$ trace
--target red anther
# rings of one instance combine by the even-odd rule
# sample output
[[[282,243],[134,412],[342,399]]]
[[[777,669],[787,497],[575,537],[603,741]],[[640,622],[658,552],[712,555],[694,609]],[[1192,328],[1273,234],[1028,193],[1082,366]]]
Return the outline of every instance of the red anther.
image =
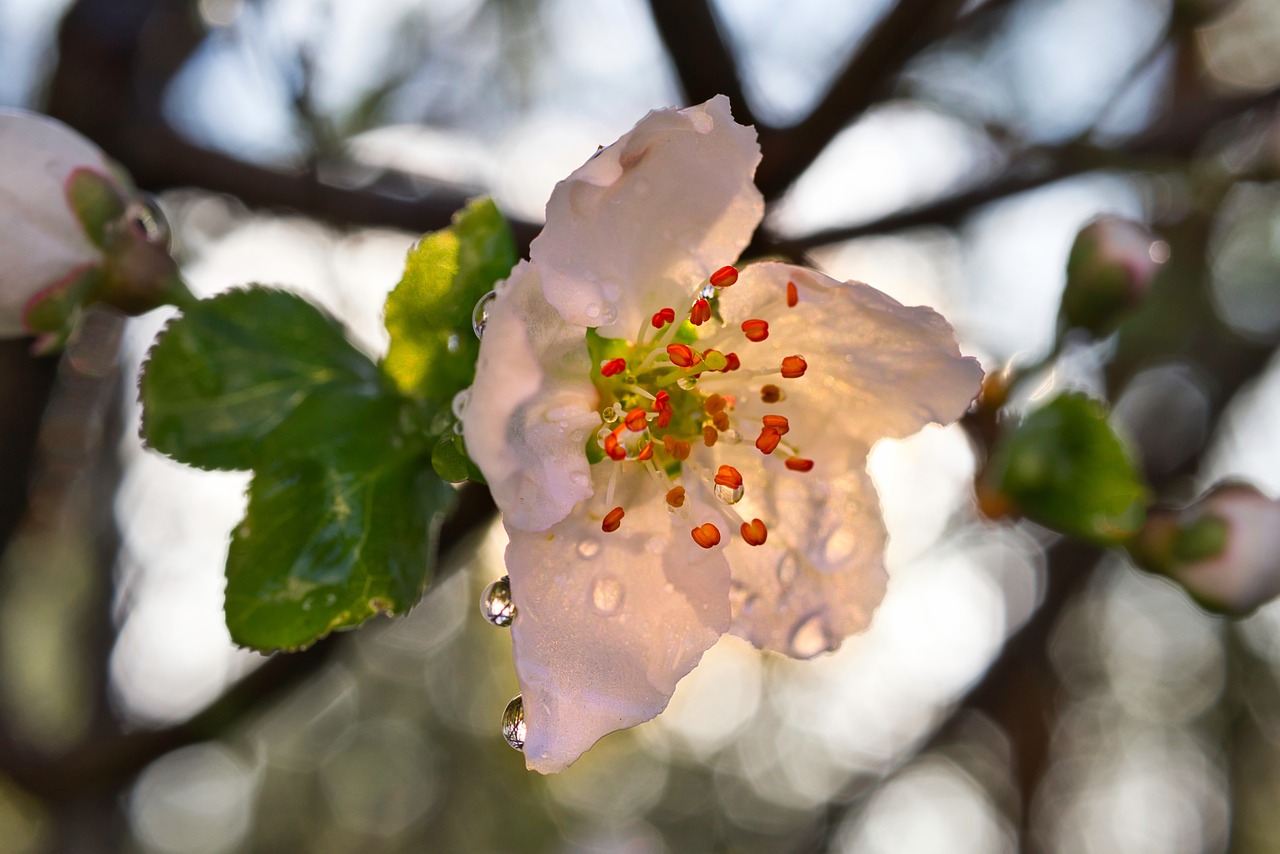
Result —
[[[656,411],[666,408],[671,396],[667,391],[663,390],[657,392],[652,409]]]
[[[720,465],[714,480],[715,483],[732,489],[737,489],[743,482],[742,476],[738,470],[732,466],[728,465]]]
[[[749,340],[755,342],[759,342],[765,340],[768,336],[768,322],[760,319],[749,319],[741,323],[741,329]]]
[[[799,355],[784,357],[781,368],[781,373],[784,378],[789,379],[798,378],[803,376],[807,369],[807,363],[803,357]]]
[[[609,377],[614,376],[624,371],[626,367],[626,362],[624,358],[615,358],[604,363],[600,370],[602,376]]]
[[[621,521],[625,514],[624,510],[620,505],[608,512],[604,518],[601,527],[604,532],[609,533],[616,531],[620,526]]]
[[[706,299],[699,298],[694,302],[690,312],[690,321],[694,326],[699,326],[711,318],[711,313],[710,306]]]
[[[721,372],[726,373],[739,369],[741,365],[739,358],[736,353],[731,352],[725,355],[727,363],[725,367],[721,369]]]
[[[691,451],[691,446],[689,442],[676,439],[670,436],[663,436],[662,440],[664,444],[664,448],[668,455],[679,461],[687,459]]]
[[[723,432],[730,429],[730,421],[728,413],[722,410],[712,415],[712,422],[716,429]]]
[[[682,368],[688,368],[695,364],[695,355],[693,350],[685,344],[676,343],[667,346],[666,351],[672,364]]]
[[[714,287],[721,288],[726,288],[734,284],[738,278],[738,271],[735,267],[727,265],[719,269],[709,277],[709,281]]]
[[[659,412],[655,423],[658,428],[665,429],[669,425],[673,415],[673,410],[670,406],[666,406]]]
[[[794,307],[798,304],[799,298],[797,287],[793,282],[788,282],[786,288],[786,301],[788,307]]]
[[[782,391],[778,386],[771,384],[765,384],[761,390],[761,398],[763,402],[771,404],[779,402],[785,397]]]
[[[751,546],[759,546],[764,544],[767,539],[767,529],[763,521],[758,518],[754,518],[750,523],[743,522],[740,529],[741,537]]]
[[[612,459],[616,461],[620,461],[626,459],[626,451],[620,444],[616,434],[612,432],[605,436],[604,445],[604,449],[607,455]]]
[[[709,414],[713,415],[726,409],[727,402],[723,396],[717,393],[713,393],[704,401],[704,410]]]
[[[772,453],[778,446],[781,440],[781,433],[776,429],[772,427],[766,426],[762,430],[755,443],[756,448],[762,453],[767,455]]]
[[[629,431],[636,432],[641,432],[647,427],[647,419],[645,410],[637,407],[628,412],[623,422]]]
[[[683,506],[685,499],[685,489],[681,486],[676,486],[667,492],[665,499],[666,503],[670,506],[676,508]]]
[[[766,414],[762,419],[764,426],[773,428],[781,435],[785,435],[789,430],[789,421],[785,416],[773,414]]]
[[[648,441],[644,447],[641,450],[637,458],[642,461],[648,460],[652,458],[654,453],[654,445],[652,441]]]
[[[786,460],[785,464],[788,469],[799,472],[809,472],[814,466],[814,460],[797,457],[793,457]]]
[[[695,542],[701,547],[705,549],[709,549],[719,544],[721,537],[719,530],[714,524],[708,522],[696,527],[691,530],[691,535]]]
[[[651,323],[654,328],[660,329],[667,324],[675,321],[675,312],[673,308],[668,307],[662,309],[652,316]]]
[[[703,427],[703,438],[704,444],[708,447],[714,446],[718,438],[718,431],[713,427],[709,425]]]

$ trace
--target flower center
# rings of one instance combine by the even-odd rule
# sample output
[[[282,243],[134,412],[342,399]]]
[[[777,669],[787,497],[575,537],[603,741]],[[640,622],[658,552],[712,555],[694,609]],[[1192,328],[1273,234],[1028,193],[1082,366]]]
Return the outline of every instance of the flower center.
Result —
[[[809,472],[814,464],[785,439],[792,425],[782,411],[766,413],[758,424],[737,415],[738,404],[752,394],[768,405],[780,405],[787,396],[773,380],[803,377],[808,365],[801,355],[786,356],[777,367],[747,371],[731,347],[749,347],[768,338],[770,328],[766,319],[749,318],[736,329],[726,328],[719,311],[719,292],[737,282],[738,270],[728,265],[715,272],[694,291],[686,308],[660,307],[643,324],[633,340],[603,338],[592,328],[587,335],[595,385],[599,392],[604,424],[588,443],[587,453],[591,463],[614,465],[604,499],[603,532],[610,533],[621,527],[625,509],[614,505],[614,488],[621,466],[641,466],[658,484],[669,512],[688,517],[685,495],[688,478],[696,478],[715,496],[731,529],[736,525],[743,540],[752,546],[763,545],[768,534],[764,520],[744,520],[731,508],[743,498],[746,490],[742,475],[731,465],[719,465],[714,474],[689,458],[699,442],[709,449],[719,442],[734,444],[753,439],[756,451],[764,455],[780,454],[789,472]],[[715,522],[699,520],[690,535],[703,548],[713,548],[722,541]],[[786,306],[796,306],[800,298],[795,284],[787,283]],[[708,379],[739,379],[738,387],[726,389],[724,382],[708,383]]]

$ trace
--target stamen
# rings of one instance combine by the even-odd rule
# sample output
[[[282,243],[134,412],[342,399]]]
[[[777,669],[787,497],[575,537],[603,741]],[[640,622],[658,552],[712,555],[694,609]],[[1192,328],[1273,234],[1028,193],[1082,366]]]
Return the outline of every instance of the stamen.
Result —
[[[809,472],[814,466],[814,460],[797,457],[793,457],[786,460],[785,464],[788,469],[799,472]]]
[[[669,425],[674,413],[673,409],[668,405],[659,412],[655,423],[658,428],[663,429],[667,428]]]
[[[749,319],[741,323],[741,329],[749,340],[753,342],[760,342],[765,340],[768,336],[768,325],[767,321],[760,319]]]
[[[664,390],[659,390],[654,398],[654,409],[659,410],[668,406],[670,398],[670,393]]]
[[[799,355],[794,355],[783,358],[781,373],[784,378],[790,379],[802,377],[805,373],[807,369],[807,363],[803,357]]]
[[[721,370],[722,374],[740,369],[741,365],[739,358],[736,353],[731,352],[725,355],[727,363],[725,367]]]
[[[762,453],[767,455],[772,453],[778,446],[781,439],[781,434],[775,428],[766,426],[762,430],[755,443],[756,448]]]
[[[668,435],[662,437],[666,453],[678,461],[682,461],[687,459],[691,451],[691,446],[689,442],[676,439]]]
[[[712,274],[709,278],[710,283],[715,287],[720,288],[726,288],[734,284],[738,278],[738,270],[732,266],[724,266]]]
[[[637,407],[631,410],[625,418],[624,422],[627,429],[633,432],[641,432],[647,427],[647,416],[645,410]]]
[[[624,509],[620,506],[612,509],[604,518],[601,526],[603,531],[607,533],[611,533],[617,530],[620,526],[621,521],[625,514]]]
[[[723,411],[726,408],[727,402],[723,396],[717,393],[713,393],[708,397],[704,403],[704,409],[710,416]]]
[[[726,411],[722,410],[715,413],[712,417],[713,424],[717,430],[723,432],[730,429],[730,418]]]
[[[666,493],[665,500],[668,505],[674,508],[678,508],[684,505],[685,499],[685,490],[683,486],[675,486]]]
[[[626,369],[626,362],[624,358],[615,358],[604,363],[601,367],[600,372],[603,377],[611,377],[621,373]]]
[[[651,459],[654,452],[654,445],[652,441],[648,441],[644,447],[641,450],[637,458],[642,461],[646,461]]]
[[[711,311],[709,303],[706,299],[699,298],[693,304],[690,314],[690,322],[695,326],[700,326],[711,318]]]
[[[719,485],[725,486],[731,489],[736,489],[743,484],[743,479],[739,471],[734,467],[730,465],[720,465],[714,478],[714,482]]]
[[[718,528],[713,524],[708,522],[696,527],[691,530],[691,535],[695,542],[701,547],[705,549],[709,549],[720,543],[721,536]]]
[[[682,368],[692,367],[695,363],[695,355],[692,349],[684,344],[676,343],[667,346],[666,351],[672,364]]]
[[[795,307],[798,303],[799,300],[797,287],[794,283],[789,281],[786,287],[786,301],[788,307]]]
[[[611,432],[605,437],[604,444],[604,449],[607,455],[612,459],[616,461],[623,461],[626,457],[626,450],[620,445],[616,432]]]
[[[761,390],[761,398],[763,402],[771,404],[780,402],[785,396],[781,389],[777,386],[772,384],[765,384]]]
[[[785,416],[773,414],[768,414],[762,417],[763,425],[774,429],[781,435],[785,435],[789,430],[789,421]]]
[[[651,324],[655,329],[660,329],[668,323],[673,323],[675,319],[675,312],[673,308],[667,307],[652,315]]]
[[[704,444],[708,447],[714,446],[718,438],[718,431],[713,427],[709,425],[703,427],[703,436]]]
[[[742,539],[752,546],[759,546],[764,544],[767,539],[767,529],[763,521],[758,518],[754,518],[750,523],[743,522],[740,529]]]

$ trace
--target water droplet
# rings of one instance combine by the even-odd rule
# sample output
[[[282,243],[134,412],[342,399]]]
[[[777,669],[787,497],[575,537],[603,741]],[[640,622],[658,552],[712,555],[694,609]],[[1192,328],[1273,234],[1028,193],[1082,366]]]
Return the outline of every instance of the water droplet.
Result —
[[[599,305],[595,303],[589,303],[585,309],[585,313],[588,318],[594,319],[599,317],[601,313],[601,309]]]
[[[748,586],[734,580],[730,585],[730,602],[733,613],[738,614],[749,615],[753,612],[758,601],[758,596],[752,592]]]
[[[605,303],[602,308],[600,320],[606,325],[614,323],[617,319],[618,313],[616,307],[610,303]]]
[[[794,551],[788,550],[780,559],[777,565],[776,572],[778,583],[784,587],[788,587],[794,583],[797,578],[799,570],[799,561],[797,556]]]
[[[743,497],[745,493],[745,487],[740,483],[736,488],[732,488],[726,485],[718,483],[714,485],[714,493],[717,499],[725,504],[732,505],[738,503]]]
[[[490,316],[490,308],[497,295],[495,291],[490,291],[480,298],[475,305],[472,313],[473,331],[478,339],[482,339]]]
[[[821,616],[815,614],[801,620],[793,631],[790,641],[790,646],[794,656],[800,658],[810,658],[826,650],[829,646],[823,621]]]
[[[446,343],[448,353],[455,354],[459,352],[461,347],[461,342],[459,336],[456,334],[450,334]]]
[[[606,617],[615,614],[620,608],[625,596],[625,592],[622,583],[614,575],[604,574],[597,577],[592,586],[591,593],[591,603],[595,610]]]
[[[579,556],[584,559],[592,559],[600,552],[600,545],[599,540],[591,536],[587,536],[579,540],[576,549]]]
[[[601,411],[602,418],[606,424],[616,423],[621,416],[620,411],[617,404],[614,404]],[[606,427],[603,432],[610,432]]]
[[[718,437],[718,441],[730,444],[739,444],[742,440],[741,436],[735,429],[728,429],[730,430],[720,431]]]
[[[645,547],[647,551],[658,556],[663,553],[665,546],[664,540],[660,537],[655,536],[648,539]]]
[[[571,475],[571,480],[575,485],[580,487],[588,485],[590,481],[589,476],[585,473],[580,472]]]
[[[703,299],[710,300],[716,297],[718,293],[716,288],[708,282],[708,283],[704,285],[699,293],[699,297]]]
[[[694,388],[697,384],[697,377],[683,377],[677,380],[677,384],[681,389],[688,390]]]
[[[854,552],[856,544],[856,538],[850,530],[840,529],[829,537],[824,547],[823,557],[830,563],[841,563],[848,559]]]
[[[481,598],[480,605],[481,613],[485,620],[494,626],[503,627],[510,627],[516,615],[516,609],[512,601],[509,579],[506,575],[486,586]]]
[[[154,245],[170,248],[171,240],[171,229],[167,219],[157,199],[149,194],[139,194],[130,204],[126,213],[128,220],[138,228],[147,242]]]
[[[470,389],[466,388],[456,393],[452,399],[451,404],[451,409],[455,418],[459,420],[463,419],[469,402],[470,394]]]
[[[304,600],[301,607],[303,611],[310,611],[313,603],[311,598],[308,598]]]
[[[527,729],[524,717],[523,702],[522,695],[518,694],[507,705],[502,716],[502,735],[510,746],[515,750],[522,751],[525,744]]]

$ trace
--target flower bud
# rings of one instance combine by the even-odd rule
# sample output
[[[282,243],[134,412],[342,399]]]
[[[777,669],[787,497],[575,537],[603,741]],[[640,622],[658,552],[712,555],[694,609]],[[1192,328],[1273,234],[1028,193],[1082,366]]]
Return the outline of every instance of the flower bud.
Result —
[[[1061,317],[1067,328],[1083,328],[1097,335],[1109,334],[1128,310],[1140,303],[1147,293],[1160,266],[1167,257],[1168,248],[1140,224],[1123,219],[1103,218],[1094,221],[1079,232],[1072,247],[1067,264],[1067,280],[1061,303]]]
[[[1273,501],[1248,484],[1224,482],[1214,487],[1185,509],[1152,509],[1130,548],[1135,560],[1145,568],[1172,578],[1209,610],[1236,616],[1245,615],[1280,594],[1280,502]]]
[[[167,229],[142,195],[136,193],[126,173],[83,136],[50,118],[26,112],[0,110],[0,337],[39,335],[37,349],[53,349],[65,339],[84,304],[101,300],[129,313],[139,313],[186,296],[169,251]]]

